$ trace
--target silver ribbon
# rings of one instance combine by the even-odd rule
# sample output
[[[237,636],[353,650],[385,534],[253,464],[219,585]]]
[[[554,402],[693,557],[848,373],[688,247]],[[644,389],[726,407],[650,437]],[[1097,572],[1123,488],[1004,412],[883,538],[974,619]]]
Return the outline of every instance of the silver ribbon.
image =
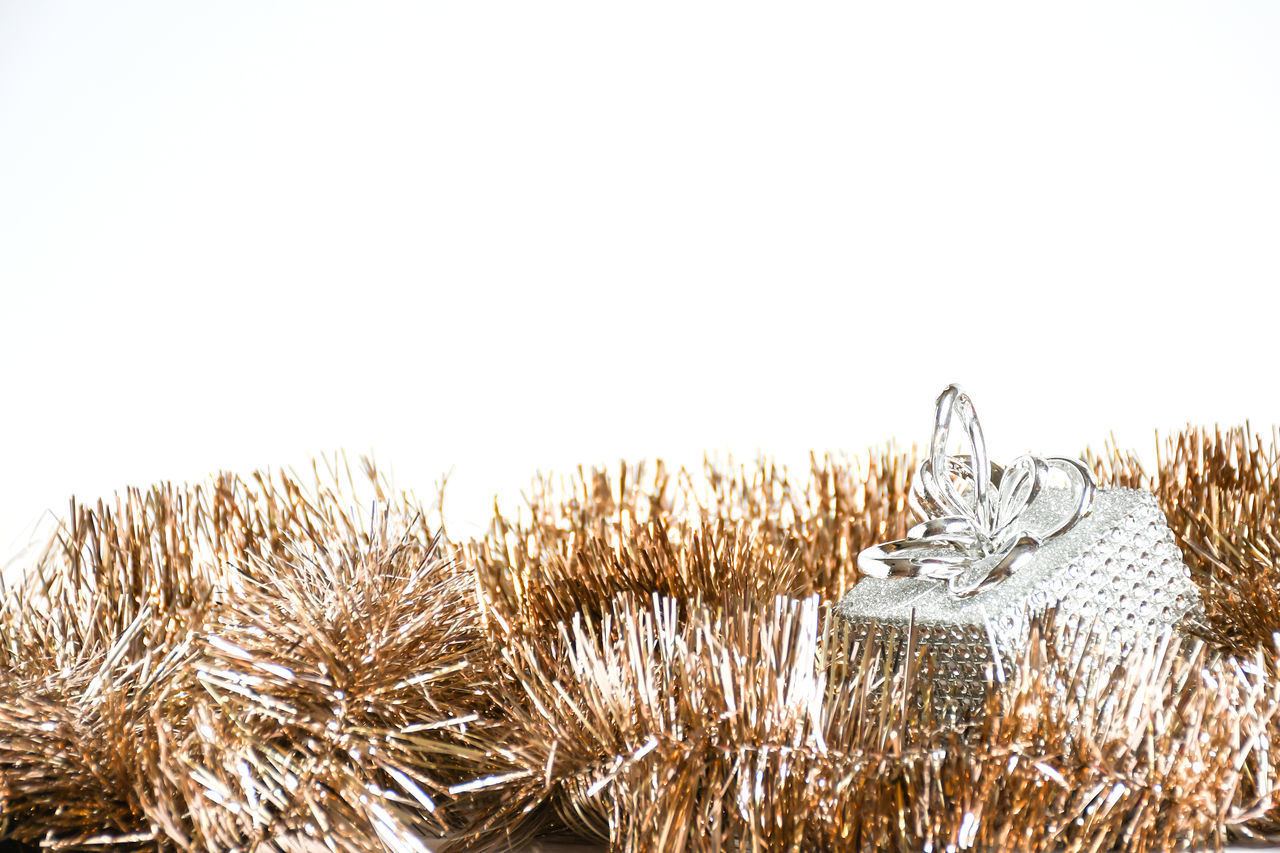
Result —
[[[929,456],[920,464],[908,502],[919,523],[908,530],[906,538],[869,547],[858,554],[858,571],[872,577],[917,577],[945,581],[953,595],[967,597],[1009,577],[1028,562],[1042,543],[1064,533],[1091,511],[1095,485],[1090,469],[1076,459],[1022,455],[1006,468],[989,461],[977,416],[969,396],[952,384],[939,397]],[[968,453],[948,455],[953,429],[968,446]],[[1046,500],[1050,490],[1057,492],[1053,500]]]

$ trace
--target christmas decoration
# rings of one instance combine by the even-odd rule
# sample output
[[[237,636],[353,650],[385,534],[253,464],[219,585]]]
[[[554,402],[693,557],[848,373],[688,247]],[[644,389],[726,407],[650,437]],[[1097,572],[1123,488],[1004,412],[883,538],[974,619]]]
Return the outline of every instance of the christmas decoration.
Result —
[[[1112,658],[1156,641],[1198,603],[1198,594],[1160,508],[1150,493],[1129,488],[1096,490],[1091,470],[1075,459],[1022,456],[1006,468],[990,463],[973,403],[959,388],[950,385],[939,397],[929,454],[915,475],[910,503],[919,522],[902,539],[869,547],[859,554],[857,566],[865,576],[842,601],[835,612],[854,627],[856,638],[864,641],[876,626],[910,639],[932,652],[938,698],[955,699],[958,706],[980,704],[991,668],[1000,680],[1017,650],[1026,647],[1032,615],[1053,608],[1064,646],[1089,650],[1088,673],[1098,668],[1097,657]],[[968,443],[966,454],[950,455],[948,450],[954,427]]]
[[[802,476],[768,464],[677,472],[660,465],[587,472],[561,489],[539,480],[519,515],[498,514],[485,537],[455,538],[416,497],[393,490],[370,468],[377,509],[356,511],[346,475],[277,473],[128,492],[89,508],[74,503],[49,546],[4,593],[0,630],[0,837],[55,850],[499,851],[535,837],[567,836],[604,842],[614,851],[1017,849],[1034,851],[1153,850],[1280,836],[1275,800],[1279,683],[1274,632],[1280,629],[1280,464],[1275,445],[1235,431],[1187,431],[1162,446],[1154,471],[1115,451],[1086,461],[1101,489],[1140,488],[1154,494],[1198,587],[1204,612],[1187,634],[1137,635],[1128,654],[1085,682],[1058,642],[1057,612],[1032,617],[1000,680],[982,681],[982,715],[957,722],[935,695],[935,648],[879,628],[862,639],[829,609],[860,581],[857,555],[877,543],[906,538],[914,461],[892,450],[856,461],[818,457]]]

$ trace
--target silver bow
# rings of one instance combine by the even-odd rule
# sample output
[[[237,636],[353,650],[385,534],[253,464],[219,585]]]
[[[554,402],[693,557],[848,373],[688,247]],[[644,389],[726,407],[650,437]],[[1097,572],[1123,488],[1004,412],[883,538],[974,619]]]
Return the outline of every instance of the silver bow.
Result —
[[[906,538],[869,547],[858,554],[858,571],[872,577],[918,577],[945,581],[953,595],[969,596],[1010,576],[1027,562],[1043,542],[1065,532],[1091,511],[1095,485],[1090,469],[1074,458],[1021,456],[1005,468],[988,461],[982,433],[971,399],[953,384],[938,397],[936,420],[928,457],[920,464],[910,496],[910,507],[920,522],[908,530]],[[969,454],[947,455],[953,425],[967,441]]]

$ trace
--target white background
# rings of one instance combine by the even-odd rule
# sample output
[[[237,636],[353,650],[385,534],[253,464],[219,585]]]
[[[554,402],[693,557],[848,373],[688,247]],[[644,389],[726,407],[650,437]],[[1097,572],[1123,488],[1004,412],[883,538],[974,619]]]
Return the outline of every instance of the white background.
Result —
[[[385,5],[8,2],[0,9],[0,549],[11,556],[42,513],[131,484],[299,462],[325,451],[374,452],[403,485],[426,493],[448,471],[455,532],[480,532],[495,494],[515,498],[536,471],[649,456],[695,461],[704,449],[803,461],[809,449],[861,451],[891,437],[925,441],[936,392],[956,380],[974,395],[996,459],[1032,449],[1066,454],[1109,437],[1150,454],[1154,431],[1196,422],[1280,423],[1275,350],[1280,253],[1280,5],[1269,3],[1006,5],[705,4],[487,3]]]
[[[536,471],[655,455],[690,462],[705,450],[802,460],[809,449],[861,451],[892,436],[924,441],[939,388],[958,380],[975,396],[996,459],[1031,449],[1069,454],[1109,436],[1150,455],[1153,430],[1195,423],[1280,423],[1275,366],[1280,245],[1280,6],[1274,3],[983,5],[473,3],[386,5],[8,2],[0,5],[0,548],[13,555],[42,513],[131,484],[299,462],[320,451],[375,452],[405,486],[428,492],[450,470],[454,534],[481,531],[494,494],[513,499]]]

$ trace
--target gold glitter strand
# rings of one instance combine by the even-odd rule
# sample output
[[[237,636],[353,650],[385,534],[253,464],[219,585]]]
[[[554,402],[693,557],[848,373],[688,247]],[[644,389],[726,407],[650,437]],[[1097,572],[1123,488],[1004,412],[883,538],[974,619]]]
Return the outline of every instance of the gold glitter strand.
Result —
[[[427,508],[382,480],[371,464],[356,475],[340,459],[319,463],[305,476],[286,472],[132,491],[90,508],[74,504],[56,538],[0,604],[0,837],[57,848],[167,850],[499,850],[524,839],[561,834],[605,840],[613,851],[935,849],[1152,850],[1280,835],[1275,805],[1278,690],[1280,460],[1276,443],[1239,430],[1189,430],[1162,442],[1152,471],[1113,449],[1088,459],[1103,483],[1149,488],[1158,498],[1206,600],[1200,640],[1169,639],[1133,655],[1103,680],[1085,683],[1055,651],[1052,616],[1037,621],[1032,644],[985,696],[985,713],[967,724],[934,713],[928,652],[876,634],[859,643],[828,619],[828,607],[858,579],[853,560],[864,545],[905,535],[911,456],[891,449],[855,459],[816,456],[802,473],[764,462],[685,471],[644,464],[537,481],[519,514],[496,514],[491,532],[473,541],[448,541],[436,531]]]

